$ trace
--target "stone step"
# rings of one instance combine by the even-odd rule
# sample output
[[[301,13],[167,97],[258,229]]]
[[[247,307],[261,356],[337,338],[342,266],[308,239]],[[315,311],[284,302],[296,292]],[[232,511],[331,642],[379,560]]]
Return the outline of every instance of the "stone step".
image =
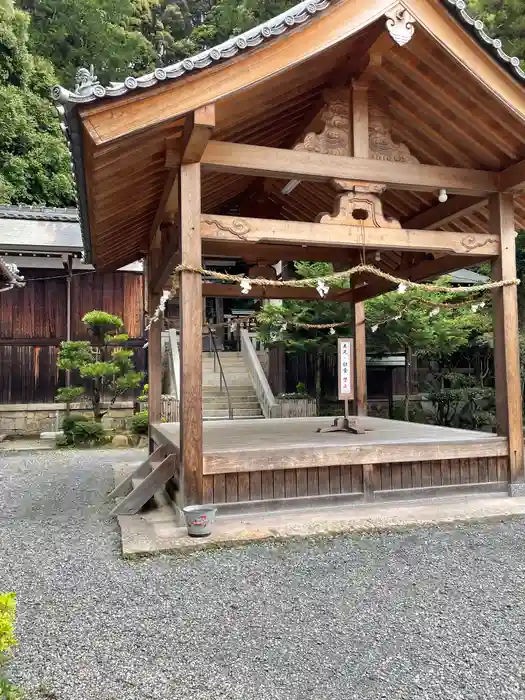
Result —
[[[258,411],[260,406],[258,401],[232,401],[231,403],[233,410],[241,410],[246,409]],[[220,400],[216,401],[203,401],[203,411],[212,410],[228,410],[228,404],[227,400]]]
[[[245,379],[231,379],[227,378],[226,382],[228,389],[236,388],[243,389],[248,391],[253,390],[253,386],[251,383],[247,383]],[[220,386],[219,381],[211,380],[207,380],[203,378],[203,387],[219,390]],[[224,387],[224,381],[223,384]]]
[[[237,386],[227,387],[231,397],[232,396],[256,396],[255,391],[252,385],[248,386]],[[218,386],[203,386],[203,395],[221,395],[221,393]],[[224,387],[222,393],[226,394]]]
[[[255,415],[239,416],[234,416],[234,420],[245,420],[260,419],[264,419],[263,413]],[[211,421],[228,420],[229,418],[228,414],[215,417],[203,417],[203,420],[207,421]]]
[[[240,418],[257,417],[263,414],[259,407],[259,410],[249,409],[234,409],[233,414],[234,418]],[[220,409],[216,410],[203,410],[203,419],[214,418],[229,418],[229,413],[227,409]]]

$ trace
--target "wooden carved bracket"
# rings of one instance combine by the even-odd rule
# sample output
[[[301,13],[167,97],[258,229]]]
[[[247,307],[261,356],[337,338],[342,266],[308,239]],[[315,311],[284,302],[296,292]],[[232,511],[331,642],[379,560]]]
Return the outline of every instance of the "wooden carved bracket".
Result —
[[[409,42],[414,33],[414,27],[415,19],[403,5],[400,3],[389,11],[385,13],[386,18],[386,28],[393,40],[400,46],[402,46]]]
[[[401,225],[399,221],[392,219],[388,219],[383,215],[382,203],[379,197],[375,194],[369,192],[349,191],[338,196],[336,200],[336,210],[333,215],[327,214],[323,214],[318,217],[318,222],[325,224],[341,224],[349,226],[358,226],[362,228],[375,228],[400,229]]]
[[[349,88],[327,90],[324,95],[326,103],[321,115],[321,119],[324,124],[323,130],[319,134],[311,132],[306,135],[302,142],[293,147],[297,151],[306,151],[339,156],[347,156],[350,152],[350,93]],[[391,119],[384,110],[370,103],[369,110],[369,156],[374,159],[417,164],[419,161],[410,152],[409,148],[403,143],[395,143],[391,134]]]
[[[409,148],[403,143],[398,143],[394,142],[391,134],[391,120],[387,113],[380,108],[376,106],[371,105],[369,109],[369,152],[370,158],[395,162],[419,164],[418,159],[410,153]]]
[[[203,230],[206,236],[211,237],[217,234],[217,229],[231,234],[233,239],[245,240],[247,234],[250,232],[251,228],[243,218],[234,218],[230,226],[226,226],[218,220],[213,218],[208,218],[203,221],[204,226]]]
[[[320,134],[311,132],[306,135],[302,143],[297,144],[293,150],[298,151],[306,151],[341,156],[347,156],[349,152],[350,116],[350,104],[348,88],[326,90],[324,94],[325,106],[321,114],[321,119],[324,124],[324,128]]]

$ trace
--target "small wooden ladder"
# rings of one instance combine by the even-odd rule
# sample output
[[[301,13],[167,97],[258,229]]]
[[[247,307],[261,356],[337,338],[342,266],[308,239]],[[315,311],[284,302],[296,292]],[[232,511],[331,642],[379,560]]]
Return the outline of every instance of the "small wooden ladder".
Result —
[[[119,499],[111,512],[112,515],[130,515],[135,514],[149,505],[153,505],[155,494],[165,488],[170,491],[171,496],[175,495],[174,501],[178,501],[177,495],[181,490],[178,456],[172,453],[165,444],[159,447],[109,494],[108,499]]]

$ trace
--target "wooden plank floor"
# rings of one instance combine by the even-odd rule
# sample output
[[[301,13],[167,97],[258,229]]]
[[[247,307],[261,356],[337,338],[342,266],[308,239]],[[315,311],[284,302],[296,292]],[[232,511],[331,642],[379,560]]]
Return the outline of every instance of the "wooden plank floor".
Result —
[[[204,422],[204,454],[231,452],[243,450],[315,448],[348,447],[359,445],[395,445],[421,443],[496,441],[502,439],[492,434],[432,425],[404,422],[372,417],[360,417],[359,423],[367,432],[357,435],[346,433],[318,433],[316,429],[330,426],[333,419],[329,417],[316,417],[312,418],[297,418],[254,420],[227,420]],[[159,437],[176,446],[179,444],[179,423],[161,423],[153,426]]]
[[[346,433],[318,433],[317,429],[330,426],[333,419],[321,417],[265,420],[248,420],[205,422],[204,427],[203,487],[207,502],[222,503],[255,502],[310,497],[336,497],[344,495],[366,500],[396,496],[417,497],[436,494],[436,489],[499,490],[507,487],[508,445],[506,438],[487,433],[368,417],[359,418],[359,424],[367,431],[357,435]],[[179,451],[179,423],[152,425],[152,436],[157,444],[169,444],[174,451]]]

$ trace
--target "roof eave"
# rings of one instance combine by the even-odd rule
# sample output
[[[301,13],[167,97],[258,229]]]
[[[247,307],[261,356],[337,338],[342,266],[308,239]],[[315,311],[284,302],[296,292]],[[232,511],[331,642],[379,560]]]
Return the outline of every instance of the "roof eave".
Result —
[[[79,217],[79,221],[83,245],[85,261],[90,264],[94,264],[92,247],[91,243],[87,188],[86,183],[84,167],[83,142],[81,130],[81,122],[76,104],[69,104],[64,106],[58,105],[57,109],[62,120],[62,126],[71,154],[71,161],[73,174],[76,186]]]

